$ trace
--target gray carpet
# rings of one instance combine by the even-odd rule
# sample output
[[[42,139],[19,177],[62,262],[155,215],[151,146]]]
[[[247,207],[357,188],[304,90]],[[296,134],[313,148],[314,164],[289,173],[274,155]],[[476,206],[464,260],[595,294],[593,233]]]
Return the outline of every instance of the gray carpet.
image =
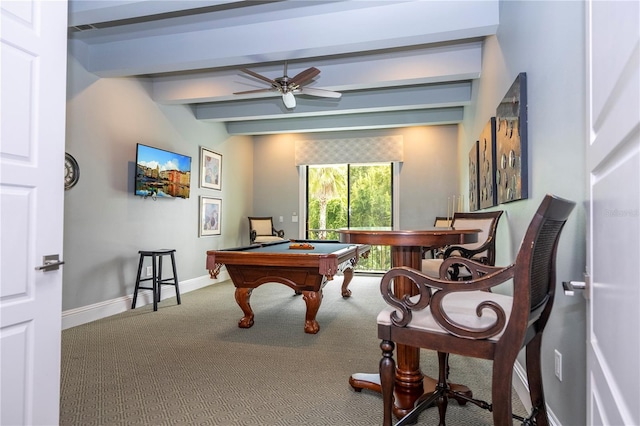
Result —
[[[234,288],[230,281],[182,295],[182,305],[176,305],[175,298],[162,301],[156,313],[150,305],[67,330],[62,332],[61,425],[369,425],[382,424],[382,405],[380,395],[371,391],[354,392],[348,384],[349,374],[357,372],[376,372],[381,357],[374,318],[384,305],[379,295],[379,278],[357,276],[351,284],[352,297],[344,300],[340,295],[341,276],[325,287],[323,300],[317,316],[321,329],[315,336],[303,333],[305,302],[285,285],[265,284],[252,292],[251,304],[255,313],[255,325],[249,329],[239,329],[236,324],[243,315],[234,298]],[[468,385],[478,397],[490,400],[490,362],[451,356],[451,381]],[[446,419],[449,425],[492,425],[490,413],[472,405],[461,406],[452,401]],[[437,375],[436,353],[423,351],[421,355],[422,371],[433,376]],[[421,414],[418,424],[437,424],[437,409],[430,409]],[[523,405],[514,396],[514,412],[525,415]]]

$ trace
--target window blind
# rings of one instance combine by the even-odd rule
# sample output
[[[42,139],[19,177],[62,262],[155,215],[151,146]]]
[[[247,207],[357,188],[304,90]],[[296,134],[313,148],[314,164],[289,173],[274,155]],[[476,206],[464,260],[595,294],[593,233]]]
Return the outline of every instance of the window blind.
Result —
[[[295,161],[297,166],[304,165],[338,164],[377,163],[399,161],[403,161],[403,135],[390,136],[340,139],[312,140],[301,140],[295,142]]]

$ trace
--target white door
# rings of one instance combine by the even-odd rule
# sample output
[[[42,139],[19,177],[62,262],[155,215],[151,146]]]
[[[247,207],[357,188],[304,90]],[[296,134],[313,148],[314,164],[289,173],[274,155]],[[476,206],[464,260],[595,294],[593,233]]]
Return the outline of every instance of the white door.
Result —
[[[640,122],[640,1],[610,1],[592,0],[587,3],[587,97],[588,131],[587,164],[590,190],[587,267],[592,282],[587,288],[587,425],[640,425],[640,271]]]
[[[49,271],[35,269],[43,263],[43,256],[56,255],[62,256],[64,187],[63,182],[66,86],[66,39],[67,1],[1,1],[1,106],[0,185],[1,228],[0,239],[1,280],[0,285],[0,376],[1,386],[0,425],[57,425],[59,419],[62,268]]]

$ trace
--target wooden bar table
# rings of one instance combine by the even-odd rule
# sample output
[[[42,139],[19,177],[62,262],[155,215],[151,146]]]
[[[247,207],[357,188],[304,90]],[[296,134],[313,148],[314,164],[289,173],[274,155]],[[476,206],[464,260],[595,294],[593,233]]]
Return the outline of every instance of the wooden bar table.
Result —
[[[405,266],[420,270],[421,266],[423,249],[437,248],[449,245],[457,245],[477,242],[478,234],[481,229],[465,229],[441,228],[396,230],[388,227],[368,227],[364,228],[343,228],[338,230],[341,242],[355,244],[386,245],[391,247],[392,267]],[[403,417],[414,408],[416,401],[422,397],[434,391],[437,381],[433,378],[423,374],[420,369],[420,348],[398,344],[396,350],[397,359],[394,414],[399,418]],[[350,385],[357,391],[364,389],[380,392],[379,374],[356,373],[351,376],[349,380]],[[415,287],[409,280],[396,278],[394,291],[397,297],[418,294]],[[455,389],[471,396],[471,391],[464,385],[450,385]]]

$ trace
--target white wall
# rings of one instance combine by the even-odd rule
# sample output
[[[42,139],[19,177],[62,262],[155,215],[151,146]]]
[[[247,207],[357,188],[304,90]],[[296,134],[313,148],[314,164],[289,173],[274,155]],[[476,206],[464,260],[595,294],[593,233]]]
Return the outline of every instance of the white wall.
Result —
[[[99,78],[85,70],[74,58],[70,57],[68,65],[67,139],[66,150],[76,158],[80,167],[80,180],[76,186],[65,192],[63,311],[69,310],[132,295],[138,264],[138,251],[165,248],[175,248],[179,281],[200,280],[210,281],[205,266],[206,250],[240,245],[241,222],[252,210],[253,160],[253,145],[250,137],[229,137],[223,125],[197,121],[188,107],[157,105],[149,94],[151,85],[142,78]],[[133,195],[137,142],[176,152],[193,157],[190,199],[145,199]],[[201,195],[222,199],[221,236],[198,238],[199,199]],[[199,188],[200,145],[223,155],[221,191]]]
[[[562,291],[561,281],[581,280],[585,265],[585,214],[583,203],[586,197],[585,156],[585,85],[584,6],[582,2],[558,1],[551,2],[503,1],[500,5],[500,25],[497,35],[488,39],[484,45],[482,77],[474,86],[475,106],[468,108],[460,134],[459,160],[464,193],[468,189],[467,154],[509,87],[520,72],[526,72],[528,84],[529,199],[501,205],[495,208],[506,210],[497,233],[497,265],[506,265],[513,261],[527,226],[544,195],[550,193],[576,201],[577,205],[562,234],[557,261],[558,284],[554,309],[543,339],[542,367],[546,399],[557,421],[565,425],[585,424],[585,377],[586,367],[585,344],[585,306],[583,297],[566,297]],[[563,354],[563,381],[559,381],[554,375],[554,348]],[[524,366],[524,357],[522,353],[518,360]]]

